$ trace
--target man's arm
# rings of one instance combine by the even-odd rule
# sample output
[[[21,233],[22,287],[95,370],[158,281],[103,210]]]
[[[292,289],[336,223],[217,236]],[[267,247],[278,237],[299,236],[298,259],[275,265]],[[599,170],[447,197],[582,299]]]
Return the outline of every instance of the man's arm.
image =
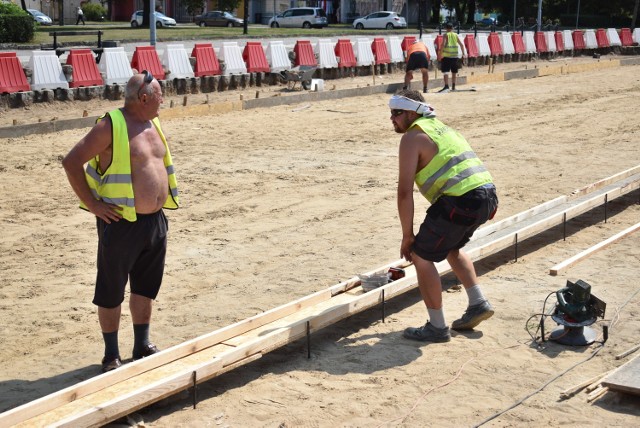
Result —
[[[460,46],[462,54],[462,57],[464,57],[466,56],[466,52],[465,47],[463,42],[457,34],[457,41],[459,46]]]
[[[414,179],[418,163],[419,155],[417,143],[414,132],[404,134],[401,140],[399,151],[399,174],[397,192],[397,202],[398,212],[402,230],[401,257],[404,257],[407,261],[411,261],[411,250],[414,240],[413,226],[414,212],[413,187],[414,183]]]
[[[110,119],[106,118],[101,121],[83,138],[75,145],[65,157],[62,162],[64,168],[72,188],[76,194],[92,213],[106,222],[117,221],[123,216],[117,211],[121,209],[118,206],[95,199],[86,181],[84,169],[84,165],[91,159],[100,154],[104,153],[110,146],[112,142],[112,136],[111,123]]]

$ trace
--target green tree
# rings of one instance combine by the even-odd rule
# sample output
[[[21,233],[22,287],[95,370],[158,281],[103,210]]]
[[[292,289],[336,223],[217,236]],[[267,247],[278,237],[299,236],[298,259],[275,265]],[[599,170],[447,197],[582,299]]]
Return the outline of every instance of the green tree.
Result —
[[[237,9],[240,3],[240,0],[219,0],[218,3],[218,7],[219,7],[221,11],[226,11],[231,12],[236,9]],[[244,0],[247,1],[249,0]]]
[[[183,0],[181,5],[185,6],[186,10],[189,15],[194,16],[202,12],[204,8],[204,0]]]

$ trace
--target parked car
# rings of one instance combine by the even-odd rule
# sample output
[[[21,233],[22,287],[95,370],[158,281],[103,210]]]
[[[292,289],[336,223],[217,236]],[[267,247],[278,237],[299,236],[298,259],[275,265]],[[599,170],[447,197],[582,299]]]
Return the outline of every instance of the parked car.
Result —
[[[176,26],[176,22],[175,19],[169,17],[160,12],[155,12],[156,27],[161,27]],[[142,10],[137,10],[131,17],[131,27],[136,28],[143,24],[143,17],[144,11]]]
[[[494,18],[490,17],[486,17],[477,22],[477,24],[484,26],[487,26],[498,25],[498,21]]]
[[[388,29],[401,28],[407,28],[407,24],[405,18],[400,16],[395,12],[389,11],[378,11],[370,14],[364,17],[354,20],[353,27],[357,29],[380,29],[384,28]]]
[[[41,25],[43,25],[47,26],[52,25],[52,20],[49,16],[45,14],[40,11],[33,9],[27,9],[27,12],[32,16],[35,21]]]
[[[328,21],[325,11],[321,8],[304,7],[302,8],[295,8],[289,9],[282,13],[271,18],[267,25],[273,28],[283,27],[310,28],[320,28],[328,26]]]
[[[233,27],[240,27],[244,25],[244,21],[234,16],[230,12],[216,11],[209,11],[201,15],[195,16],[195,23],[201,27],[210,26]]]

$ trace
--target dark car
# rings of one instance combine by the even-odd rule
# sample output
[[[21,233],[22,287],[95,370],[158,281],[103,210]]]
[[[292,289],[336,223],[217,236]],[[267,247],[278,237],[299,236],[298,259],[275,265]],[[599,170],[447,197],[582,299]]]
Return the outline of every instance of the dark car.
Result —
[[[244,21],[234,16],[227,12],[217,11],[210,11],[200,15],[196,16],[195,23],[201,27],[209,26],[230,27],[240,27],[244,25]]]

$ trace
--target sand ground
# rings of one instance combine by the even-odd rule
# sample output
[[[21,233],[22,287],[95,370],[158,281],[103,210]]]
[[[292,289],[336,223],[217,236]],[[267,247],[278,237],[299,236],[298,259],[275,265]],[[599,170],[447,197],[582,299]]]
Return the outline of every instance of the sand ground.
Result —
[[[638,222],[640,217],[639,192],[609,202],[607,223],[600,208],[569,222],[566,242],[558,228],[522,243],[516,263],[508,250],[476,263],[484,291],[496,308],[496,315],[469,334],[455,334],[448,344],[424,345],[402,339],[402,329],[424,323],[427,314],[416,290],[390,301],[384,324],[375,308],[352,317],[315,334],[310,360],[303,342],[291,344],[200,386],[197,410],[184,393],[135,414],[146,426],[311,427],[359,426],[456,427],[477,425],[528,396],[521,404],[488,422],[486,426],[637,426],[640,398],[613,392],[590,404],[583,393],[561,402],[559,392],[625,363],[614,356],[638,344],[640,234],[628,236],[554,278],[548,268]],[[165,281],[155,306],[151,338],[162,349],[225,326],[398,259],[401,233],[395,205],[398,135],[393,132],[387,107],[388,95],[377,95],[163,121],[171,143],[181,191],[182,209],[169,212],[170,236]],[[6,191],[0,213],[3,230],[0,245],[0,412],[97,375],[103,348],[92,298],[96,241],[93,217],[79,209],[59,161],[88,129],[2,140],[0,174]],[[474,85],[478,91],[427,95],[441,120],[459,130],[470,142],[494,176],[501,202],[496,221],[640,164],[640,129],[636,107],[640,94],[640,66]],[[545,296],[577,278],[592,284],[594,294],[607,303],[606,319],[593,326],[599,333],[604,322],[610,325],[608,341],[595,357],[588,359],[598,347],[574,348],[550,342],[535,347],[525,328],[527,318],[542,311]],[[59,104],[19,112],[25,123],[48,117],[80,117],[84,109],[92,115],[117,106],[113,103]],[[465,292],[450,291],[444,295],[445,314],[450,323],[466,308]],[[130,317],[125,309],[120,334],[121,352],[128,359],[132,343]],[[369,84],[370,77],[330,82],[338,87]],[[416,192],[416,227],[428,205]],[[9,123],[16,111],[2,112],[2,124]],[[381,77],[382,82],[401,81],[402,74]],[[214,99],[237,98],[239,93],[219,93]]]

